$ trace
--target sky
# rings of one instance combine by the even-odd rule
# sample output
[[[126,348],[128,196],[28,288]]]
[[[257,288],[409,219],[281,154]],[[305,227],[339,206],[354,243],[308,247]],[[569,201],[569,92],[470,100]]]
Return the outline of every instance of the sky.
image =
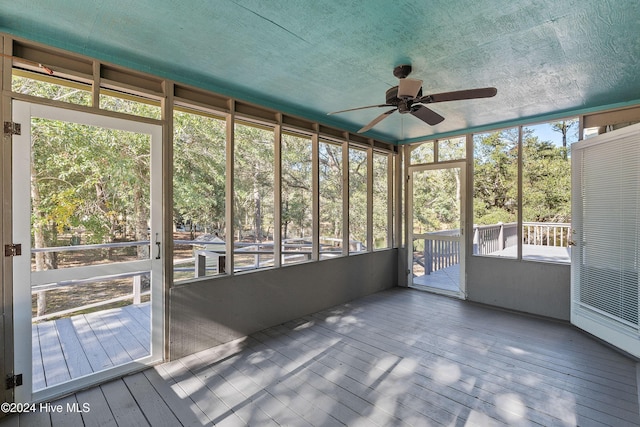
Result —
[[[553,131],[551,125],[547,123],[536,125],[529,125],[524,127],[530,129],[534,129],[535,135],[539,137],[541,141],[549,141],[553,142],[557,146],[562,146],[562,134],[559,132]],[[569,131],[568,138],[568,143],[570,144],[577,141],[577,136],[576,132],[577,128],[577,125],[573,125],[575,126]]]

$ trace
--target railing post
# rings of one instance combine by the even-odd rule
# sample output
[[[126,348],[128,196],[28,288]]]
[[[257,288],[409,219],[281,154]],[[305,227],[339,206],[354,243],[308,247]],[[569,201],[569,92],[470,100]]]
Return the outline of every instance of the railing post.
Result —
[[[37,292],[37,316],[41,316],[45,314],[46,310],[46,292],[44,291],[41,291]]]
[[[478,225],[474,224],[473,227],[473,253],[474,255],[479,254],[480,246],[480,235]]]
[[[429,275],[433,270],[432,261],[433,263],[433,241],[431,240],[425,239],[424,244],[424,257],[425,263],[424,267],[425,271],[425,275]]]
[[[504,250],[505,246],[504,237],[504,223],[500,222],[498,223],[499,227],[498,244],[498,250]]]
[[[141,275],[137,275],[133,277],[133,304],[140,304],[141,302]]]

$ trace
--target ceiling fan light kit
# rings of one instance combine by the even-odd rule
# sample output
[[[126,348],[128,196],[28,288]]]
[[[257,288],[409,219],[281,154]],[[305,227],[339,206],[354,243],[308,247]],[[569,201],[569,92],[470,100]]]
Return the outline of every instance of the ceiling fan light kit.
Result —
[[[398,87],[398,98],[415,98],[418,94],[422,87],[422,80],[406,78],[400,79]]]
[[[422,96],[422,80],[406,78],[412,71],[411,65],[401,65],[394,68],[393,75],[399,79],[399,85],[386,90],[386,104],[352,108],[328,113],[335,114],[364,109],[383,107],[395,107],[378,116],[357,132],[363,133],[369,130],[381,121],[396,111],[402,114],[410,113],[415,117],[432,126],[444,121],[444,117],[424,105],[431,103],[493,97],[497,94],[497,89],[493,87],[470,89]]]

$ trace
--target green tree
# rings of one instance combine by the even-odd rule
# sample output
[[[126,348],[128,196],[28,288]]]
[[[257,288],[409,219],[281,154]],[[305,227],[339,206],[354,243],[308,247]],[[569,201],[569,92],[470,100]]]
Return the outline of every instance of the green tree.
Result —
[[[488,134],[474,135],[474,222],[478,224],[494,224],[498,222],[514,222],[517,206],[517,130],[506,130]]]
[[[234,189],[235,227],[239,234],[238,240],[248,239],[253,242],[261,242],[272,237],[274,220],[273,221],[274,195],[274,131],[237,123],[235,129],[235,173]]]
[[[226,137],[225,122],[219,119],[188,112],[174,111],[174,154],[173,159],[174,174],[173,178],[174,194],[174,223],[181,222],[187,222],[192,225],[197,224],[209,233],[214,232],[224,238],[225,222],[226,150]]]
[[[295,135],[285,134],[282,137],[282,152],[281,156],[282,168],[282,209],[281,214],[283,239],[294,237],[311,237],[312,215],[312,147],[310,139]]]

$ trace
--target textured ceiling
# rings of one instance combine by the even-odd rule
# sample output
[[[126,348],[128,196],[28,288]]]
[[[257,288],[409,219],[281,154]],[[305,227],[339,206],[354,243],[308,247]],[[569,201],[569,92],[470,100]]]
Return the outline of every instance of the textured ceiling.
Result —
[[[640,101],[640,3],[636,0],[473,0],[420,1],[416,0],[309,1],[220,0],[14,0],[1,2],[0,31],[207,89],[356,132],[385,109],[372,109],[327,116],[326,112],[385,102],[384,91],[398,83],[392,72],[395,64],[412,63],[414,71],[410,77],[422,79],[425,94],[495,85],[499,94],[493,98],[432,104],[432,108],[447,119],[433,128],[409,115],[393,114],[366,135],[394,142],[409,142],[419,138],[574,111]]]

